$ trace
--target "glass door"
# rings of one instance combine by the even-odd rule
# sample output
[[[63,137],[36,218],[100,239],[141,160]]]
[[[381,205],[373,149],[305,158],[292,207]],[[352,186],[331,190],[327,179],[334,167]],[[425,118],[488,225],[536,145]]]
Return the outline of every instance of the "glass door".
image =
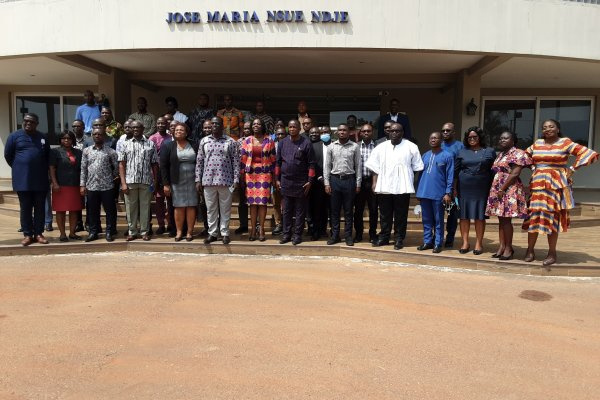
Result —
[[[560,121],[562,134],[576,142],[587,147],[590,147],[592,101],[587,99],[540,99],[540,106],[539,119],[540,127],[544,120],[553,119]]]
[[[46,133],[50,145],[58,145],[57,137],[62,128],[61,115],[61,100],[60,96],[34,96],[16,96],[15,100],[16,106],[16,128],[21,129],[24,116],[27,113],[34,113],[38,115],[39,119],[38,131]]]
[[[496,148],[500,135],[505,131],[515,132],[519,140],[517,146],[522,149],[524,149],[531,145],[536,137],[536,121],[535,117],[536,103],[536,98],[529,99],[512,99],[508,100],[500,99],[484,99],[484,124],[483,128],[489,141],[488,145]]]

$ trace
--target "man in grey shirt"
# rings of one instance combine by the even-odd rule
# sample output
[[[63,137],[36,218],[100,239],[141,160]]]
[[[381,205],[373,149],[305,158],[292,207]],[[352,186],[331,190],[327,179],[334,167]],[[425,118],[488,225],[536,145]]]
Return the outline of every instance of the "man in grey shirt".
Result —
[[[331,219],[332,235],[327,244],[332,245],[340,242],[340,210],[343,205],[345,220],[345,241],[347,246],[353,246],[352,232],[353,224],[353,203],[355,195],[360,191],[362,178],[361,154],[359,145],[349,140],[349,130],[347,125],[340,124],[337,131],[339,139],[327,147],[327,155],[324,167],[324,181],[326,193],[331,195]]]

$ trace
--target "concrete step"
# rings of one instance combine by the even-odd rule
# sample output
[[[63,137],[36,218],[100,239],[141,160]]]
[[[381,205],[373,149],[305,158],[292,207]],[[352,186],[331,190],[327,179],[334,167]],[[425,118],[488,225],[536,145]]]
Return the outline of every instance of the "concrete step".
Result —
[[[585,202],[587,203],[581,203],[579,204],[581,208],[581,215],[584,216],[600,216],[600,203],[589,203]]]
[[[600,226],[600,205],[597,203],[583,203],[578,205],[570,212],[572,228],[581,227]],[[13,192],[0,193],[0,214],[10,216],[19,217],[19,204],[17,195]],[[421,218],[413,214],[414,205],[410,206],[408,221],[408,229],[417,231],[422,230],[422,223]],[[117,205],[117,213],[118,223],[122,224],[126,224],[125,209],[125,205],[121,200]],[[239,216],[237,212],[237,203],[233,203],[230,227],[234,229],[240,226]],[[273,217],[273,206],[268,204],[267,220],[265,228],[268,232],[275,227]],[[498,232],[498,218],[491,218],[486,221],[486,231]],[[518,219],[513,219],[513,225],[517,231],[521,228],[522,221]],[[366,210],[363,219],[365,227],[368,227],[368,210]],[[344,220],[342,216],[342,225]],[[104,218],[104,213],[101,217]],[[154,225],[156,223],[154,218]]]

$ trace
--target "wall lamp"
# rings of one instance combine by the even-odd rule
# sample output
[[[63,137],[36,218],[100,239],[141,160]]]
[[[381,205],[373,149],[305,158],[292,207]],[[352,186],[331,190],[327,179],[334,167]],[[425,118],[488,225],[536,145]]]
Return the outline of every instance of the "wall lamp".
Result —
[[[474,99],[473,97],[468,104],[466,106],[466,114],[470,116],[472,116],[476,115],[476,113],[478,106],[475,104]]]

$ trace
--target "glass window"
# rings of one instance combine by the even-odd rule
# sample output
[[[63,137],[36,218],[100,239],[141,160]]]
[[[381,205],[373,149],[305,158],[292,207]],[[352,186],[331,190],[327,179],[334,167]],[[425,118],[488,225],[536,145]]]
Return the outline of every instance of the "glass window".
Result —
[[[519,140],[517,146],[523,150],[532,144],[535,136],[535,115],[536,103],[535,99],[515,100],[499,100],[485,99],[484,124],[483,128],[489,141],[488,145],[496,148],[500,135],[505,131],[515,132]]]
[[[24,115],[29,112],[37,114],[39,118],[39,123],[37,128],[39,132],[47,133],[49,144],[54,145],[58,144],[57,138],[58,134],[61,130],[60,96],[16,96],[16,117],[17,129],[21,129]]]
[[[84,103],[83,97],[81,95],[77,96],[63,96],[63,118],[65,129],[70,129],[72,123],[75,118],[77,108]]]
[[[591,112],[591,100],[584,100],[558,99],[554,100],[542,99],[540,102],[539,123],[540,129],[544,121],[548,119],[554,119],[560,122],[561,126],[561,133],[565,136],[582,145],[589,147],[590,126]]]

